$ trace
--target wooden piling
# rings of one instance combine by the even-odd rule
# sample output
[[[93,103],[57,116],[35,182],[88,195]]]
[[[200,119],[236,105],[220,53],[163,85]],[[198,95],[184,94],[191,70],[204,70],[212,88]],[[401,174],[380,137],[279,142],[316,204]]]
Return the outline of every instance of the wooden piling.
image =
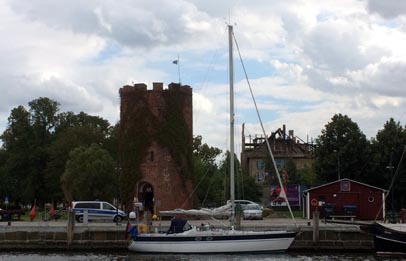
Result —
[[[69,211],[68,214],[67,232],[67,248],[70,249],[72,245],[74,237],[74,233],[75,217],[75,212],[73,211]]]
[[[319,211],[317,210],[313,212],[313,240],[314,242],[318,242],[319,240]]]

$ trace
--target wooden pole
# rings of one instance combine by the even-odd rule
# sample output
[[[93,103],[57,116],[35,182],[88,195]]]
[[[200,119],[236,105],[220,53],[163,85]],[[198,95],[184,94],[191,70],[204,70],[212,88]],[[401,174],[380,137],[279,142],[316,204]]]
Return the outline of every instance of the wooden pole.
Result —
[[[313,213],[313,240],[314,242],[318,242],[319,240],[319,212],[317,208]]]
[[[70,249],[73,242],[74,236],[74,232],[75,216],[75,212],[73,211],[69,211],[68,214],[67,235],[67,248]]]

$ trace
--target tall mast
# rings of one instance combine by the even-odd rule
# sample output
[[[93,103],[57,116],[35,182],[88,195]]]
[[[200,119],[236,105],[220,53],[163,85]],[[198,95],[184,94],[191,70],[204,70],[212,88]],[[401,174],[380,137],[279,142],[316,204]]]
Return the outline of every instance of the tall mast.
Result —
[[[233,48],[232,39],[233,29],[232,25],[228,25],[228,29],[229,51],[229,71],[230,105],[230,202],[232,207],[231,210],[231,216],[230,221],[233,226],[235,223],[235,205],[234,203],[235,197],[234,172],[235,174],[234,165],[234,108],[234,88],[233,83],[234,85],[233,74]]]

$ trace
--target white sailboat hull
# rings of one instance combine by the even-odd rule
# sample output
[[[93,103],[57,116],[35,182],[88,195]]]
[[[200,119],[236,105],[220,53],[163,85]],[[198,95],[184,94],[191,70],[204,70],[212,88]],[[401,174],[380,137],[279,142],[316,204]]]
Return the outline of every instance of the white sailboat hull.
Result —
[[[195,230],[193,231],[187,231],[183,233],[175,234],[143,234],[134,239],[129,246],[129,250],[138,252],[151,253],[232,253],[255,252],[285,252],[294,240],[296,232],[276,231],[257,232],[247,231],[235,231],[207,232],[209,231],[200,232]]]

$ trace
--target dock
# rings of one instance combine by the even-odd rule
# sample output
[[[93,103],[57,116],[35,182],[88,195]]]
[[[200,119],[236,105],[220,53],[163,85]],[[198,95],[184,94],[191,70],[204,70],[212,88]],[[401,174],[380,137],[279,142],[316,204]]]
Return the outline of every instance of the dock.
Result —
[[[16,221],[14,222],[0,222],[0,250],[36,250],[40,249],[45,250],[49,249],[70,250],[126,250],[130,241],[130,236],[125,233],[127,223],[123,222],[117,225],[111,222],[89,222],[88,224],[76,223],[70,236],[68,232],[68,222],[64,221],[44,221],[30,222]],[[242,229],[251,230],[300,230],[290,249],[291,251],[322,250],[342,250],[365,251],[374,249],[372,236],[361,231],[359,225],[349,224],[320,222],[318,228],[318,235],[315,240],[312,220],[303,219],[297,220],[297,228],[290,219],[275,218],[260,220],[245,220],[241,221]],[[170,221],[154,221],[150,229],[156,231],[165,231],[169,226]],[[221,227],[221,223],[213,220],[192,220],[188,221],[193,225],[209,224],[217,227]],[[223,221],[224,225],[228,222]]]

